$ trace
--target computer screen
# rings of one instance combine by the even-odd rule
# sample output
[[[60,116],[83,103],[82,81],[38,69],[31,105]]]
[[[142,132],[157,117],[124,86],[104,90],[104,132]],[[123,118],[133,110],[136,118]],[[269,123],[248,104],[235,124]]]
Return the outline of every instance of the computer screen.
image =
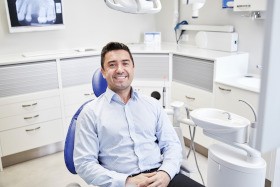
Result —
[[[9,31],[12,33],[17,32],[22,32],[37,31],[50,30],[63,29],[64,27],[63,17],[62,0],[6,0],[6,9],[9,27]]]

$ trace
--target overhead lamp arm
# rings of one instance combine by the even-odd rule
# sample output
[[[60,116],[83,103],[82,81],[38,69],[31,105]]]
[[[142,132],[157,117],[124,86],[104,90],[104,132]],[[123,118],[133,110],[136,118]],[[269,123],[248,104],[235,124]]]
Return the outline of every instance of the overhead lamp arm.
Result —
[[[104,0],[107,6],[111,8],[112,9],[120,11],[127,13],[138,14],[151,14],[159,12],[161,9],[161,4],[160,0]]]

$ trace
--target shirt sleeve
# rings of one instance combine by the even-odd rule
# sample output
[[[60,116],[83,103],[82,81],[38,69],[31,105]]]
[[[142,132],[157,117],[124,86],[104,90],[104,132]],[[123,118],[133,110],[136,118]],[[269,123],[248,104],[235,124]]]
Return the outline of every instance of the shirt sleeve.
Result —
[[[109,170],[103,167],[99,163],[98,158],[99,146],[96,128],[95,122],[96,118],[93,112],[84,108],[77,119],[75,137],[74,155],[73,157],[75,168],[78,175],[82,178],[89,184],[99,186],[110,186],[108,187],[124,186],[128,175]]]
[[[174,129],[170,120],[163,108],[160,106],[158,110],[159,110],[159,112],[157,128],[156,136],[157,136],[160,149],[163,156],[163,162],[159,169],[164,171],[168,173],[171,179],[178,173],[179,173],[182,160],[182,147],[175,129]]]

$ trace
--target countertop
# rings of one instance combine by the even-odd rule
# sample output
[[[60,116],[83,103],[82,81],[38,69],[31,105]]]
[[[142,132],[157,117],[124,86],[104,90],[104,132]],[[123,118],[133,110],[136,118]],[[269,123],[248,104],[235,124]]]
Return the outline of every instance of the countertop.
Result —
[[[225,57],[227,56],[239,54],[244,52],[227,52],[210,50],[197,48],[196,46],[178,44],[168,43],[163,43],[160,45],[148,45],[139,43],[137,44],[127,44],[130,49],[132,53],[169,53],[196,58],[211,60],[215,60],[217,58]],[[67,49],[63,50],[45,51],[26,52],[19,54],[6,54],[0,56],[0,65],[16,64],[21,63],[36,61],[49,60],[53,60],[59,58],[69,58],[86,56],[99,55],[101,51],[101,47],[95,47],[91,48]]]
[[[232,55],[243,54],[245,52],[227,52],[211,50],[203,49],[199,48],[195,46],[178,44],[172,43],[163,43],[160,45],[148,45],[139,43],[135,44],[127,44],[130,49],[132,53],[136,54],[138,53],[153,54],[157,53],[162,54],[170,54],[168,53],[196,58],[215,61],[215,59],[224,57],[228,57]],[[61,59],[66,58],[83,57],[87,56],[100,55],[101,51],[101,47],[92,47],[94,48],[67,49],[63,50],[47,51],[43,51],[27,52],[20,54],[8,54],[0,56],[0,66],[4,65],[17,64],[29,62],[41,61]],[[255,92],[259,92],[260,88],[260,79],[257,75],[252,78],[241,77],[232,77],[224,78],[221,80],[215,80],[215,82],[228,85]]]

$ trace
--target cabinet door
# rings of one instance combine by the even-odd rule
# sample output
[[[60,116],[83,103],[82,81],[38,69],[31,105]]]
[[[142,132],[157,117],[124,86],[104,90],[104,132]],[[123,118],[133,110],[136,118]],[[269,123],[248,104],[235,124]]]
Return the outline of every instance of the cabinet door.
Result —
[[[40,62],[36,62],[10,65],[0,66],[0,97],[4,97],[30,93],[49,90],[54,89],[58,89],[59,86],[58,81],[57,68],[56,61],[44,61]]]
[[[68,87],[75,86],[83,84],[91,84],[94,71],[98,68],[100,68],[100,56],[92,56],[88,57],[82,57],[76,58],[62,59],[60,60],[61,72],[62,86],[64,87]]]
[[[241,102],[239,102],[239,100],[243,100],[249,103],[255,110],[257,115],[258,105],[258,97],[259,97],[258,93],[253,92],[233,87],[221,84],[216,83],[215,86],[215,107],[224,110],[237,114],[246,118],[250,120],[250,121],[254,121],[254,115],[252,111],[245,103]]]
[[[174,55],[173,60],[173,80],[184,84],[204,90],[211,92],[213,91],[213,86],[214,66],[214,62],[212,61],[195,58],[185,57],[177,55]]]
[[[169,78],[169,54],[133,54],[134,61],[135,65],[135,80],[159,81],[163,81],[165,80],[170,81]]]

